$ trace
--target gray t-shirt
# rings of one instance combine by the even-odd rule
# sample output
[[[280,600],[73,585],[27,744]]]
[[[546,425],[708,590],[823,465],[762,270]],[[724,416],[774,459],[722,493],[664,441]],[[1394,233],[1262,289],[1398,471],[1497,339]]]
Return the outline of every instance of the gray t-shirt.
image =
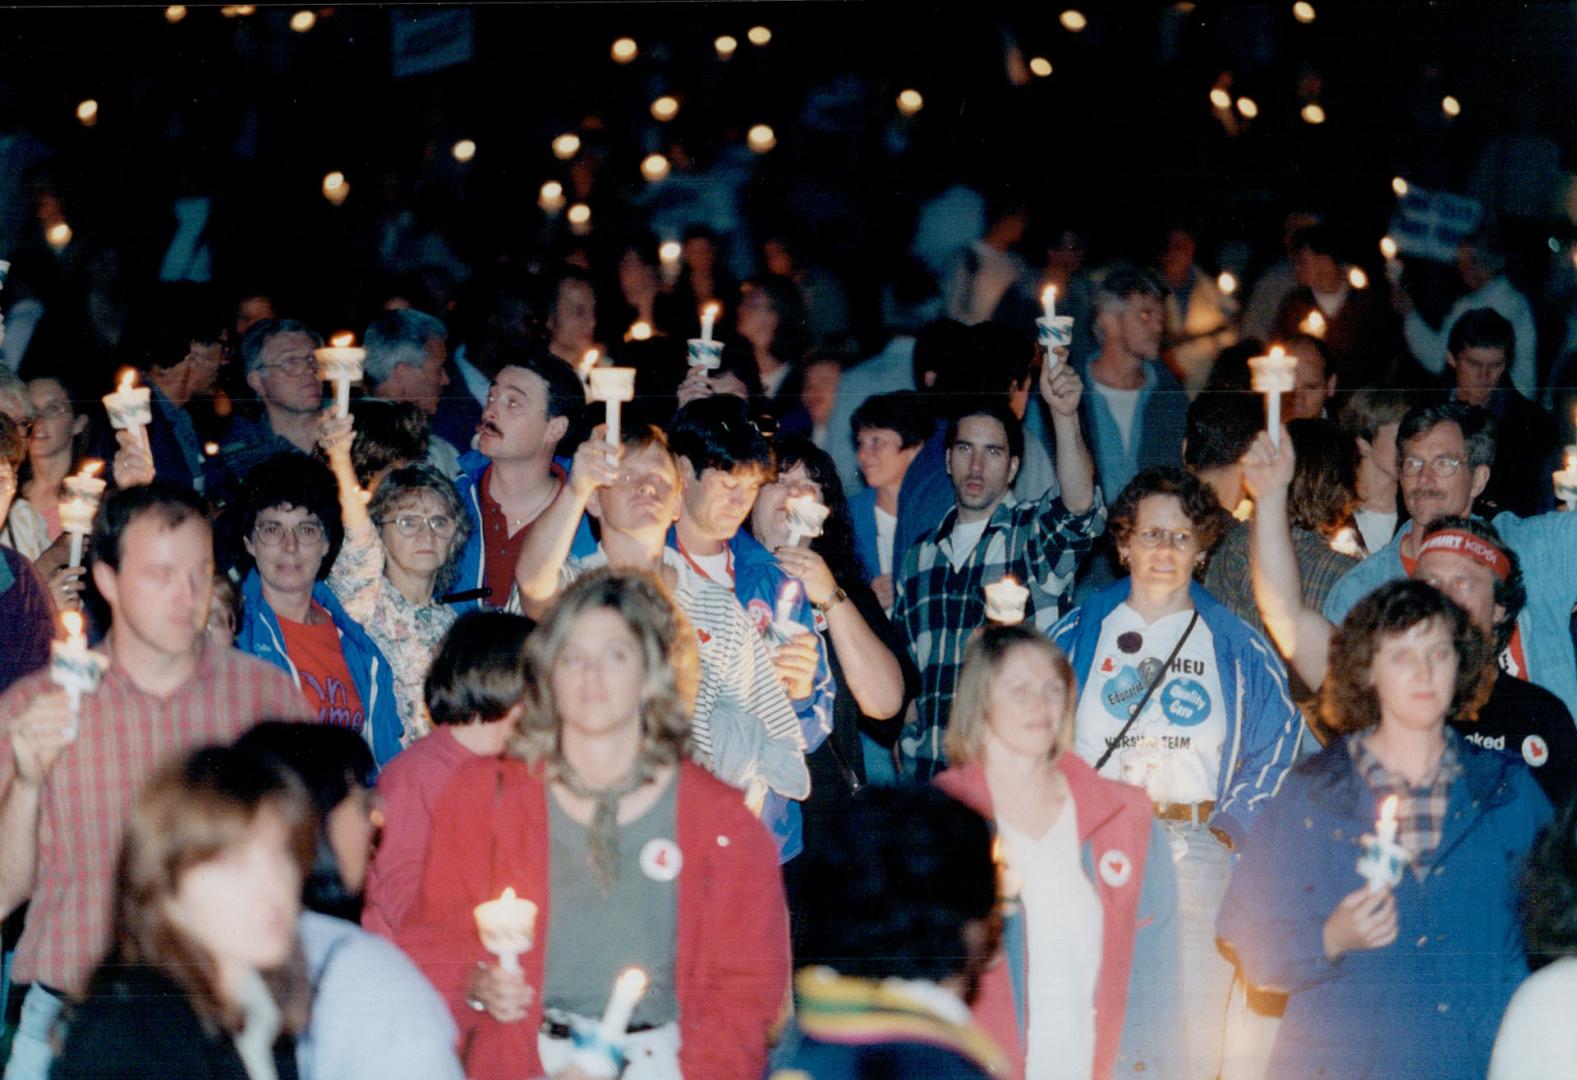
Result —
[[[679,851],[674,839],[676,818],[675,777],[650,810],[620,828],[618,874],[611,890],[604,896],[590,873],[587,856],[587,828],[574,821],[549,793],[551,853],[550,860],[551,903],[543,1006],[595,1018],[603,1014],[618,974],[630,966],[639,966],[650,981],[632,1016],[632,1023],[658,1025],[677,1019],[675,988]]]

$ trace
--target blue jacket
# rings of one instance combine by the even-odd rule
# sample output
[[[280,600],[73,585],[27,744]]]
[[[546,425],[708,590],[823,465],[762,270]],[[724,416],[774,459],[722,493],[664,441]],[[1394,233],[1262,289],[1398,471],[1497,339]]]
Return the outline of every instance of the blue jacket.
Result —
[[[775,556],[742,528],[727,544],[733,567],[735,596],[759,633],[772,621],[776,603],[790,577],[779,567]],[[811,695],[792,702],[799,720],[807,756],[821,745],[831,732],[836,691],[826,653],[826,643],[821,637],[822,623],[801,589],[794,611],[794,622],[817,629],[819,661]],[[776,840],[781,861],[787,862],[803,850],[802,818],[799,803],[768,790],[760,818]],[[670,528],[668,546],[678,548],[677,534]]]
[[[1283,663],[1268,641],[1196,583],[1189,584],[1192,603],[1212,636],[1229,727],[1210,827],[1224,829],[1240,847],[1260,810],[1275,793],[1297,755],[1303,719],[1290,697]],[[1098,645],[1103,621],[1129,596],[1130,583],[1125,579],[1100,592],[1062,618],[1050,631],[1050,638],[1069,656],[1080,686],[1085,685]]]
[[[392,669],[382,653],[358,622],[350,618],[326,584],[319,582],[313,588],[313,600],[327,610],[339,634],[346,665],[363,706],[365,719],[361,733],[371,748],[380,770],[400,752],[402,727],[395,698]],[[259,574],[254,567],[242,584],[243,618],[235,639],[235,648],[266,661],[283,670],[300,686],[300,675],[287,653],[278,618],[264,597]]]
[[[470,521],[471,529],[457,564],[450,592],[464,592],[486,586],[486,577],[480,483],[492,460],[479,451],[471,450],[462,455],[459,461],[460,471],[454,482],[461,503]],[[572,546],[571,557],[584,557],[597,549],[587,516],[583,515]],[[449,605],[459,614],[482,607],[480,600],[472,599]],[[500,608],[504,606],[508,597],[490,597],[489,606]],[[567,469],[569,460],[555,458],[555,464]]]
[[[1503,512],[1489,521],[1508,547],[1518,555],[1528,599],[1517,620],[1530,680],[1559,697],[1573,715],[1577,718],[1577,656],[1570,631],[1571,610],[1577,602],[1577,574],[1572,573],[1570,560],[1577,555],[1577,513],[1554,513],[1525,518]],[[1330,591],[1323,609],[1326,618],[1339,625],[1356,603],[1378,586],[1407,576],[1401,560],[1401,542],[1414,526],[1409,521],[1389,543],[1346,573]]]
[[[880,575],[880,564],[877,540],[875,511],[878,493],[873,489],[866,488],[849,497],[847,501],[855,539],[855,552],[861,571],[863,580],[867,584]],[[894,566],[900,565],[895,553]]]
[[[1129,449],[1124,448],[1116,422],[1099,392],[1095,390],[1089,368],[1095,357],[1087,357],[1078,369],[1085,382],[1081,415],[1102,490],[1113,500],[1138,472],[1152,466],[1177,464],[1181,457],[1189,400],[1183,385],[1161,361],[1149,361],[1143,365],[1144,382],[1135,411]]]
[[[1450,789],[1442,841],[1422,884],[1409,869],[1395,891],[1399,929],[1396,941],[1380,949],[1350,952],[1333,963],[1323,953],[1323,927],[1340,900],[1364,883],[1355,870],[1361,835],[1373,832],[1378,806],[1341,739],[1295,768],[1248,838],[1218,916],[1218,934],[1234,948],[1250,984],[1291,992],[1267,1075],[1436,1080],[1485,1076],[1497,1028],[1510,997],[1527,972],[1516,920],[1516,876],[1537,832],[1550,817],[1550,806],[1521,761],[1474,747],[1448,730],[1464,771]]]

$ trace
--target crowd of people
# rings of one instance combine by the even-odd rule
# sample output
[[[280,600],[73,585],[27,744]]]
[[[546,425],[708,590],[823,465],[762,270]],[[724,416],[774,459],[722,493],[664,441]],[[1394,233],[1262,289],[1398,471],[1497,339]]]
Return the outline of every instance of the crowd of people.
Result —
[[[1025,206],[998,199],[933,272],[932,305],[892,303],[888,340],[868,358],[848,355],[846,301],[833,272],[799,264],[790,238],[763,244],[762,272],[736,283],[706,228],[691,230],[674,275],[636,238],[599,264],[587,248],[533,277],[441,301],[391,289],[358,328],[364,374],[346,409],[326,399],[317,354],[328,331],[278,311],[270,294],[169,293],[129,320],[124,358],[151,399],[145,425],[108,424],[97,374],[40,345],[0,372],[0,892],[13,1030],[7,1080],[71,1077],[808,1077],[1557,1077],[1577,1053],[1566,1011],[1577,965],[1577,575],[1577,473],[1561,481],[1561,398],[1492,231],[1463,241],[1458,295],[1412,297],[1422,277],[1355,274],[1336,222],[1291,216],[1284,261],[1257,276],[1245,312],[1197,264],[1194,234],[1170,229],[1152,261],[1032,270],[1021,254]],[[1249,362],[1276,343],[1296,362],[1273,429]],[[86,537],[72,523],[75,478],[96,458],[108,483]],[[635,370],[635,400],[603,405],[589,383],[606,363]],[[1075,326],[1069,343],[1035,320],[1046,280]]]

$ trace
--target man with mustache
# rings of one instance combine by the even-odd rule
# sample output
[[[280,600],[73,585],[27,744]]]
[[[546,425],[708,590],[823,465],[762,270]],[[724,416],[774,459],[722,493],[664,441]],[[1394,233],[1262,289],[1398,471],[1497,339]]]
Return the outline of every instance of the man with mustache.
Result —
[[[987,398],[969,406],[948,427],[946,464],[955,492],[955,504],[938,526],[907,551],[897,574],[893,617],[923,678],[915,714],[906,724],[898,746],[904,775],[925,781],[945,766],[941,743],[968,637],[985,619],[984,587],[1010,575],[1032,591],[1026,617],[1047,629],[1064,608],[1075,566],[1105,528],[1105,506],[1094,480],[1095,467],[1082,435],[1079,414],[1084,383],[1066,362],[1042,367],[1039,389],[1052,414],[1058,487],[1051,488],[1036,502],[1018,502],[1010,493],[1023,456],[1023,431],[1006,398]]]
[[[584,389],[573,368],[541,348],[523,342],[499,345],[499,369],[489,388],[487,403],[477,427],[476,449],[461,456],[456,488],[473,526],[457,567],[454,588],[448,600],[460,612],[481,606],[504,607],[513,587],[517,563],[530,526],[558,496],[566,481],[566,470],[555,458],[555,449],[576,424],[585,402]],[[573,552],[586,555],[594,546],[588,523],[579,524]]]
[[[1322,613],[1337,625],[1354,605],[1377,586],[1414,574],[1422,532],[1441,517],[1469,514],[1474,500],[1485,488],[1495,456],[1496,440],[1493,417],[1487,410],[1455,401],[1413,408],[1404,416],[1397,434],[1399,481],[1403,502],[1412,520],[1385,546],[1349,571],[1330,592]],[[1577,514],[1552,513],[1525,518],[1502,512],[1490,522],[1508,549],[1517,555],[1525,577],[1528,600],[1500,660],[1502,668],[1557,695],[1571,712],[1577,713],[1577,660],[1568,626],[1572,607],[1577,601],[1577,575],[1570,572],[1570,558],[1577,549]]]

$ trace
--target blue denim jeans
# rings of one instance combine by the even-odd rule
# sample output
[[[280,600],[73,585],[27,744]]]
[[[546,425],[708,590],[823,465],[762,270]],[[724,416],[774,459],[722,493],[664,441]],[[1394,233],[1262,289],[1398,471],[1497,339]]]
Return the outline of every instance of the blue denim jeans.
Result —
[[[55,1055],[50,1035],[63,1007],[63,1001],[36,984],[28,988],[22,1004],[19,1025],[12,1044],[11,1054],[4,1073],[4,1080],[47,1080]]]
[[[1236,968],[1217,945],[1216,917],[1231,876],[1233,856],[1205,825],[1184,821],[1162,821],[1173,855],[1178,885],[1182,985],[1184,989],[1183,1016],[1187,1045],[1187,1080],[1214,1080],[1221,1067],[1228,1004]]]

